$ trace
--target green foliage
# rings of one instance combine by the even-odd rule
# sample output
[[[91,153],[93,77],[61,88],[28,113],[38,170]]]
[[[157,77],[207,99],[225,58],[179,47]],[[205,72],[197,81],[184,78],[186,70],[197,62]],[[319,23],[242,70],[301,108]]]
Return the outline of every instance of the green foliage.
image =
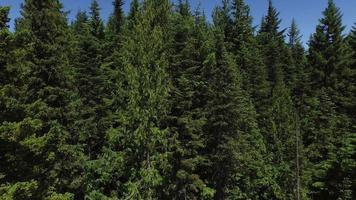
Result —
[[[320,20],[320,24],[316,27],[316,32],[311,39],[308,59],[311,67],[311,87],[313,91],[309,96],[311,102],[320,103],[317,107],[307,112],[317,114],[318,118],[310,117],[307,119],[315,119],[312,124],[306,126],[313,134],[320,133],[318,140],[308,141],[308,150],[315,152],[313,157],[309,158],[310,162],[316,166],[317,170],[311,170],[312,195],[321,198],[329,198],[334,199],[343,198],[340,191],[346,190],[352,186],[345,186],[353,173],[343,171],[341,164],[344,157],[338,157],[340,149],[344,144],[345,139],[349,139],[349,135],[355,131],[352,104],[351,102],[354,97],[354,73],[352,67],[352,53],[342,34],[344,29],[341,18],[341,13],[332,0],[330,0],[327,7],[323,13],[324,17]],[[338,174],[331,179],[331,174]]]
[[[94,37],[98,38],[100,40],[104,39],[104,24],[100,16],[100,8],[98,3],[97,0],[93,0],[91,4],[90,11],[91,18],[90,21],[90,31]]]
[[[169,127],[176,141],[175,148],[172,161],[174,164],[171,180],[170,190],[168,198],[191,199],[205,199],[213,196],[214,190],[208,187],[206,181],[202,179],[203,171],[201,171],[207,163],[207,159],[203,152],[206,147],[206,137],[203,130],[206,120],[203,114],[206,103],[204,96],[206,85],[202,77],[203,73],[204,63],[207,58],[211,43],[209,40],[210,35],[203,16],[199,15],[193,16],[187,3],[180,2],[177,7],[177,10],[173,17],[173,41],[171,58],[171,62],[169,70],[172,83],[172,88],[170,92],[170,98],[171,106],[167,121]]]
[[[113,11],[106,25],[100,15],[100,7],[97,0],[92,1],[89,14],[80,10],[75,20],[69,25],[59,0],[24,0],[20,18],[16,19],[14,32],[9,30],[9,7],[0,6],[0,199],[89,200],[170,199],[176,200],[225,199],[264,199],[287,200],[291,199],[340,200],[355,200],[356,178],[356,26],[345,38],[341,12],[332,0],[328,4],[307,48],[303,46],[297,24],[294,19],[287,33],[281,29],[281,19],[271,0],[259,31],[255,32],[249,6],[242,0],[223,0],[221,6],[214,9],[213,21],[211,25],[199,8],[192,12],[188,0],[179,0],[173,8],[171,0],[133,0],[126,17],[122,0],[113,0]]]
[[[3,29],[8,27],[7,23],[11,20],[8,17],[8,16],[10,9],[10,7],[0,7],[0,29]]]
[[[35,197],[37,188],[38,188],[38,183],[34,181],[29,181],[31,182],[19,182],[13,185],[0,185],[0,195],[1,199],[6,200],[13,200],[30,199]]]

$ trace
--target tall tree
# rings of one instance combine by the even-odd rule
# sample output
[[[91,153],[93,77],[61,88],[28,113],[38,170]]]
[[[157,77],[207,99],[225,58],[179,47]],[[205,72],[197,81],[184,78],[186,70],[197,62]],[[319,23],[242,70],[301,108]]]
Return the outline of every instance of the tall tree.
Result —
[[[291,54],[291,62],[287,68],[286,75],[286,84],[290,89],[292,93],[293,100],[298,110],[303,106],[303,100],[305,97],[309,82],[308,77],[307,62],[305,54],[305,50],[301,41],[301,37],[300,32],[294,19],[293,19],[288,33],[289,39],[288,44]]]
[[[91,29],[90,30],[93,36],[94,36],[100,40],[104,39],[105,34],[104,33],[104,25],[103,21],[100,16],[100,8],[98,3],[97,0],[93,0],[91,4],[90,11],[90,25]]]
[[[272,159],[272,165],[274,169],[273,175],[278,186],[275,191],[276,198],[281,199],[292,199],[296,197],[296,184],[290,184],[291,182],[296,183],[300,175],[296,176],[296,152],[297,140],[296,133],[299,122],[297,120],[297,115],[293,114],[296,112],[291,96],[291,93],[288,82],[295,76],[295,71],[291,69],[292,60],[287,46],[284,40],[284,30],[280,31],[280,23],[279,14],[270,0],[267,15],[263,20],[258,36],[258,39],[262,49],[264,62],[268,69],[268,79],[271,85],[270,92],[267,103],[263,105],[265,111],[260,113],[261,115],[259,123],[264,136],[268,151]]]
[[[0,54],[0,85],[3,85],[5,82],[6,77],[5,72],[6,65],[8,58],[9,42],[10,34],[8,30],[8,23],[10,20],[8,17],[8,16],[10,9],[9,7],[0,7],[0,37],[1,41],[0,45],[1,49]]]
[[[104,120],[105,116],[104,99],[108,95],[106,89],[104,77],[101,68],[103,61],[102,48],[100,40],[90,31],[94,29],[93,25],[85,13],[79,12],[76,19],[73,24],[74,32],[74,51],[72,56],[72,64],[74,66],[74,83],[81,100],[80,120],[78,119],[76,123],[78,128],[76,131],[81,133],[80,136],[81,141],[85,146],[85,152],[89,159],[95,158],[96,155],[100,152],[103,141],[105,129]],[[80,126],[82,130],[79,129]]]
[[[350,148],[354,137],[355,130],[353,122],[353,112],[350,108],[351,102],[355,95],[353,86],[354,74],[352,69],[351,58],[352,54],[347,44],[343,35],[342,14],[333,1],[329,0],[328,6],[323,13],[324,15],[311,39],[308,58],[311,68],[312,93],[309,96],[311,100],[309,105],[315,106],[313,112],[308,113],[317,115],[309,116],[310,124],[306,125],[308,137],[307,141],[310,164],[315,167],[311,168],[311,195],[316,198],[329,199],[334,199],[343,198],[343,191],[352,191],[352,184],[346,184],[351,180],[354,175],[351,165],[345,164],[354,153],[350,152],[341,156],[338,150],[346,145]],[[320,101],[320,106],[315,105]],[[352,198],[354,194],[347,198]],[[325,133],[320,136],[319,133]],[[323,120],[320,120],[321,115]],[[311,154],[312,150],[315,153]],[[333,173],[333,178],[330,177]]]
[[[132,27],[135,22],[136,19],[137,21],[137,16],[139,12],[140,6],[139,1],[137,0],[132,0],[130,6],[130,8],[129,13],[127,18],[128,22],[128,25],[129,29],[132,28]]]
[[[18,98],[21,103],[21,115],[13,121],[4,122],[0,132],[15,148],[13,152],[15,157],[20,152],[19,159],[12,159],[10,165],[19,167],[9,168],[4,180],[10,185],[8,192],[17,191],[14,195],[19,195],[23,189],[30,198],[59,198],[68,199],[76,195],[80,198],[82,169],[81,160],[82,156],[80,147],[76,145],[76,133],[69,132],[73,114],[70,100],[74,95],[71,87],[69,74],[67,48],[67,39],[68,31],[64,14],[62,10],[62,5],[56,0],[47,0],[43,1],[33,0],[26,0],[23,6],[21,25],[18,35],[27,42],[22,46],[18,46],[18,51],[23,53],[17,57],[13,64],[21,68],[16,78],[20,79],[18,87],[23,95]],[[19,173],[23,166],[27,169]],[[15,196],[12,198],[20,198]]]
[[[169,70],[172,82],[172,88],[170,94],[171,109],[169,113],[167,122],[171,132],[173,132],[177,140],[172,162],[173,166],[171,185],[169,199],[204,199],[212,195],[212,189],[208,187],[206,181],[202,178],[203,172],[202,170],[207,163],[207,159],[204,153],[206,142],[206,136],[203,131],[203,127],[206,121],[203,112],[206,102],[204,95],[205,85],[202,79],[202,69],[210,48],[210,36],[205,18],[198,13],[195,17],[192,14],[188,2],[179,1],[176,12],[173,16],[173,21],[174,27],[172,27],[173,37],[172,53],[170,58],[171,62]]]
[[[273,5],[271,0],[269,0],[269,3],[267,15],[264,17],[258,37],[260,45],[262,45],[263,51],[264,63],[266,64],[268,71],[268,79],[273,87],[276,82],[280,77],[275,77],[284,73],[279,74],[280,71],[283,72],[286,62],[285,60],[287,57],[285,53],[286,48],[284,44],[284,34],[285,30],[280,31],[280,27],[281,19],[279,19],[279,13]]]
[[[214,21],[214,25],[218,28],[223,31],[226,49],[230,52],[228,56],[233,57],[238,66],[234,65],[239,80],[236,89],[239,97],[234,102],[240,113],[236,121],[239,125],[237,135],[240,139],[233,139],[229,144],[233,145],[228,151],[232,152],[231,155],[235,160],[230,162],[236,165],[230,169],[234,173],[227,187],[230,191],[225,191],[230,197],[235,196],[239,196],[239,198],[262,198],[262,196],[269,196],[273,195],[272,190],[268,190],[266,185],[262,184],[263,181],[272,188],[274,187],[273,179],[269,177],[267,172],[270,168],[268,159],[263,160],[262,157],[267,155],[264,142],[256,120],[258,116],[255,112],[255,106],[259,113],[266,109],[267,102],[266,101],[270,95],[267,71],[262,59],[263,58],[253,33],[252,20],[248,6],[241,0],[230,1],[223,1],[223,6],[215,10]],[[237,180],[240,177],[247,176],[246,171],[262,175],[253,178]],[[249,145],[254,146],[254,151],[240,151],[239,146],[245,146],[247,149]],[[238,163],[243,163],[248,170],[241,170]],[[254,105],[249,102],[250,97]]]
[[[125,17],[123,9],[123,4],[124,4],[122,0],[115,0],[113,3],[114,10],[108,21],[106,33],[106,41],[103,49],[104,51],[104,55],[107,55],[107,58],[105,59],[106,63],[112,63],[113,59],[112,57],[114,57],[116,53],[120,49],[122,40],[124,26],[125,24]]]
[[[123,82],[124,91],[123,98],[124,108],[116,111],[119,126],[111,128],[107,133],[107,146],[99,159],[91,162],[90,166],[92,183],[88,189],[88,198],[98,196],[102,198],[106,197],[130,199],[158,199],[162,194],[163,183],[169,168],[168,158],[170,153],[168,134],[162,123],[168,108],[167,100],[169,80],[166,71],[168,64],[167,54],[164,41],[166,37],[166,23],[170,10],[170,3],[166,0],[155,1],[149,0],[143,2],[142,9],[136,14],[132,29],[128,30],[120,53],[119,62],[124,73]],[[108,178],[103,171],[110,174]],[[110,173],[112,169],[115,169],[115,173]],[[107,159],[108,154],[113,159]]]
[[[124,17],[124,12],[122,7],[124,3],[123,2],[122,0],[115,0],[113,3],[114,10],[112,14],[109,19],[108,26],[109,31],[118,35],[119,34],[123,31],[122,30],[124,23],[125,15]]]
[[[349,44],[353,52],[352,63],[352,65],[349,71],[348,71],[350,79],[349,81],[350,83],[354,83],[356,79],[356,26],[354,26],[350,34],[349,39]],[[356,96],[355,93],[356,89],[355,85],[351,84],[348,85],[349,89],[347,90],[351,91],[347,107],[349,111],[351,118],[356,119],[356,103],[355,105],[356,99],[355,101]]]

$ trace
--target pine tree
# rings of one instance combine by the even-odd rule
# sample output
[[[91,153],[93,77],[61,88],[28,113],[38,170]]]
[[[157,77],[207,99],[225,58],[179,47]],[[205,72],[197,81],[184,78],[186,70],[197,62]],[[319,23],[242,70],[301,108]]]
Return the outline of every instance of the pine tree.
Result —
[[[127,18],[128,24],[129,29],[131,29],[136,22],[134,21],[137,20],[137,16],[139,12],[140,6],[139,1],[137,0],[132,0],[130,6],[130,10]]]
[[[349,39],[349,44],[353,52],[352,61],[352,65],[349,70],[348,72],[349,74],[349,83],[355,83],[356,77],[356,26],[354,26],[350,34]],[[346,105],[348,111],[349,109],[349,114],[351,119],[356,119],[356,97],[355,93],[356,89],[355,85],[351,84],[349,84],[348,87],[349,87],[348,91],[350,91],[348,103],[347,101]]]
[[[267,194],[264,187],[263,182],[268,180],[262,180],[265,172],[262,156],[265,149],[263,141],[258,129],[253,106],[247,97],[248,95],[241,89],[241,75],[237,66],[236,67],[234,56],[226,50],[223,31],[216,26],[215,35],[216,39],[214,49],[207,60],[204,69],[204,79],[207,85],[207,105],[205,109],[207,118],[207,122],[204,129],[208,136],[206,151],[210,163],[206,174],[211,186],[217,191],[213,199],[226,199],[235,198],[239,199],[252,198],[258,198]],[[249,177],[249,173],[256,174],[256,177]]]
[[[4,180],[8,185],[4,192],[10,195],[19,195],[24,190],[24,198],[28,197],[36,199],[41,198],[60,198],[67,199],[76,195],[80,197],[82,168],[81,162],[82,154],[79,146],[76,145],[76,134],[69,132],[72,121],[72,114],[70,99],[74,95],[71,91],[70,77],[68,76],[70,72],[67,66],[67,48],[66,41],[67,29],[66,20],[61,9],[62,5],[57,1],[50,1],[26,0],[23,7],[21,23],[21,28],[17,34],[18,39],[25,40],[24,44],[16,49],[17,56],[11,65],[18,67],[17,79],[21,79],[16,85],[20,90],[21,96],[15,97],[21,104],[19,115],[14,121],[6,121],[2,124],[1,133],[6,139],[8,144],[12,144],[15,148],[10,156],[17,158],[9,161],[9,166],[17,166],[8,169]],[[16,95],[15,91],[9,95]],[[22,197],[13,196],[14,199]],[[27,170],[20,171],[23,167]]]
[[[258,112],[263,112],[263,106],[270,93],[270,86],[267,80],[268,76],[266,67],[263,61],[262,52],[261,52],[253,33],[252,23],[252,19],[249,8],[243,0],[234,0],[230,6],[230,4],[223,6],[229,8],[228,11],[222,12],[220,22],[216,22],[214,26],[223,26],[220,24],[231,24],[227,26],[233,31],[225,30],[225,39],[229,48],[228,50],[233,53],[239,66],[242,77],[242,87],[250,93]]]
[[[109,19],[108,26],[109,32],[119,35],[121,32],[122,34],[122,30],[124,23],[124,12],[122,8],[123,4],[124,4],[122,0],[115,0],[113,3],[114,10],[112,14]]]
[[[9,7],[0,7],[0,37],[1,41],[0,45],[1,49],[0,54],[0,85],[2,85],[4,84],[6,80],[6,76],[5,71],[6,65],[8,58],[7,58],[9,53],[7,52],[9,48],[9,39],[10,33],[9,35],[8,27],[7,23],[10,21],[8,17],[8,16],[10,9]]]
[[[298,117],[295,113],[294,103],[291,97],[291,86],[296,74],[295,68],[292,64],[292,58],[284,41],[284,30],[279,30],[281,21],[278,16],[279,14],[273,5],[271,0],[269,2],[268,14],[263,20],[259,33],[258,38],[260,44],[263,52],[264,62],[268,69],[268,80],[271,85],[270,94],[266,102],[267,104],[262,105],[263,108],[259,122],[261,130],[265,138],[268,152],[272,159],[273,173],[274,181],[278,184],[274,189],[274,198],[281,199],[291,199],[296,198],[300,191],[296,192],[297,184],[300,174],[296,174],[297,169],[296,162],[299,158],[296,151],[300,146],[298,140],[300,140],[298,133],[299,122]]]
[[[10,9],[9,7],[1,7],[0,12],[0,29],[3,29],[8,28],[8,22],[11,20],[8,17],[8,16]]]
[[[104,24],[100,16],[100,8],[98,3],[97,0],[93,0],[91,4],[90,11],[90,25],[91,29],[90,30],[93,36],[94,36],[100,40],[103,40],[105,35],[104,32]]]
[[[308,77],[308,71],[306,66],[307,64],[304,47],[301,42],[301,37],[300,32],[294,19],[293,19],[288,33],[289,39],[288,45],[291,53],[291,62],[287,69],[287,73],[286,82],[292,93],[293,101],[299,111],[303,105],[303,100],[305,97],[309,82]]]
[[[75,21],[72,22],[71,27],[76,35],[80,35],[85,34],[88,30],[88,28],[89,16],[88,16],[86,11],[81,11],[79,10],[76,16]]]
[[[171,132],[173,132],[177,140],[176,148],[173,155],[173,170],[169,198],[172,199],[204,199],[212,195],[212,189],[206,186],[206,182],[202,177],[202,173],[201,169],[205,166],[207,161],[204,153],[206,137],[203,131],[203,127],[205,123],[205,118],[202,113],[206,103],[204,96],[204,84],[202,80],[202,71],[205,59],[209,50],[209,39],[208,29],[205,18],[198,13],[195,17],[192,15],[187,1],[184,2],[180,1],[177,6],[177,10],[173,17],[173,21],[174,27],[172,27],[173,37],[173,41],[170,66],[169,71],[172,82],[172,88],[170,94],[171,107],[167,122]]]
[[[263,62],[259,48],[253,33],[252,23],[252,19],[249,13],[249,8],[242,0],[237,0],[229,3],[225,1],[222,8],[216,9],[214,17],[215,26],[224,31],[224,35],[225,45],[238,65],[239,79],[238,89],[239,97],[236,103],[240,113],[237,123],[241,125],[238,130],[240,139],[229,142],[232,145],[228,151],[232,152],[230,156],[237,160],[232,161],[236,166],[231,168],[233,174],[225,192],[232,198],[236,197],[244,199],[249,198],[255,199],[264,196],[273,196],[273,191],[267,188],[274,188],[274,181],[272,177],[267,176],[272,173],[267,171],[272,170],[267,159],[263,160],[262,157],[266,155],[265,145],[256,120],[258,116],[255,112],[255,107],[260,113],[267,109],[267,102],[270,92],[269,84],[267,80],[267,71]],[[261,175],[253,178],[247,174],[243,174],[248,171]],[[243,145],[247,150],[249,145],[253,146],[254,151],[241,151]],[[241,169],[239,163],[244,163],[245,169]],[[254,105],[249,101],[250,95]],[[246,179],[240,178],[238,177],[245,177]]]
[[[288,33],[289,39],[288,45],[290,49],[291,53],[291,57],[292,63],[287,67],[286,72],[286,85],[292,90],[294,95],[294,90],[298,87],[297,84],[298,80],[301,78],[303,71],[305,59],[304,54],[304,49],[301,43],[301,36],[296,23],[294,19],[293,19]]]
[[[113,57],[116,56],[117,51],[120,49],[122,40],[123,30],[125,23],[125,17],[124,12],[122,7],[123,5],[123,1],[121,0],[116,0],[113,2],[114,10],[110,17],[107,25],[107,29],[105,33],[105,42],[103,50],[104,50],[104,55],[107,55],[105,59],[106,64],[107,63],[112,63],[114,59]]]
[[[327,7],[323,13],[324,15],[311,39],[308,58],[311,69],[311,84],[312,91],[309,95],[309,106],[314,106],[309,113],[314,115],[308,117],[310,124],[305,125],[307,133],[317,136],[311,138],[307,141],[310,164],[315,166],[310,172],[311,195],[316,198],[331,199],[337,199],[342,197],[341,191],[350,190],[350,186],[346,186],[344,182],[354,175],[351,165],[344,165],[354,153],[340,155],[339,149],[351,144],[354,139],[352,136],[355,131],[353,123],[352,112],[348,109],[353,96],[354,98],[351,61],[351,52],[342,34],[344,28],[342,24],[341,13],[332,0],[330,0]],[[316,106],[319,101],[320,106]],[[333,178],[330,177],[333,173]],[[325,134],[319,135],[321,133]]]
[[[76,127],[80,127],[84,130],[77,129],[76,131],[81,133],[80,136],[81,143],[85,144],[85,152],[89,159],[95,158],[96,155],[100,152],[103,141],[105,127],[103,119],[105,116],[104,99],[107,95],[104,77],[101,68],[100,68],[103,62],[102,47],[99,39],[91,32],[94,28],[85,13],[79,12],[76,19],[73,24],[75,39],[73,58],[72,61],[74,67],[74,83],[81,99],[81,104],[80,121],[78,118]]]
[[[285,30],[280,31],[280,25],[281,21],[279,18],[279,13],[273,5],[271,0],[269,0],[269,4],[268,11],[267,15],[264,17],[258,37],[260,45],[263,48],[262,53],[263,51],[264,62],[267,67],[268,71],[268,79],[271,84],[272,88],[276,82],[279,71],[283,71],[286,66],[286,60],[289,56],[285,55],[286,49],[284,43],[284,34]]]
[[[132,199],[159,199],[169,167],[168,159],[169,155],[169,142],[167,132],[162,124],[168,109],[167,99],[169,82],[166,71],[168,66],[167,53],[164,46],[165,30],[166,24],[162,24],[168,17],[170,6],[169,2],[165,0],[158,1],[148,0],[143,2],[142,9],[137,15],[132,29],[128,30],[120,54],[121,65],[124,72],[123,87],[124,92],[123,101],[124,109],[116,111],[119,126],[108,130],[106,138],[108,143],[100,158],[90,163],[91,177],[91,184],[88,190],[88,198],[105,197]],[[110,173],[113,168],[115,173]],[[110,177],[105,176],[107,172]]]

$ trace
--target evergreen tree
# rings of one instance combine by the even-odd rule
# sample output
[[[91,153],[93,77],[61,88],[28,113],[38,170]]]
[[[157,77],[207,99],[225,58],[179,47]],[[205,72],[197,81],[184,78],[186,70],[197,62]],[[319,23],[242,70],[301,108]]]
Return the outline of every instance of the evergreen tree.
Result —
[[[10,9],[9,7],[1,7],[0,12],[0,29],[3,29],[8,28],[8,22],[11,20],[8,17],[8,16]]]
[[[288,51],[287,46],[284,41],[284,30],[280,31],[279,28],[281,21],[278,16],[279,14],[273,6],[271,0],[269,2],[268,14],[264,19],[258,37],[259,42],[262,48],[263,55],[265,64],[268,68],[268,79],[271,85],[270,94],[266,103],[268,103],[261,106],[264,108],[259,121],[261,130],[265,138],[268,152],[272,159],[273,173],[274,180],[278,184],[273,191],[275,196],[274,198],[281,199],[292,199],[296,197],[300,191],[296,191],[299,174],[294,173],[297,171],[296,161],[300,162],[295,149],[300,146],[296,141],[300,139],[297,135],[299,124],[297,115],[293,114],[296,112],[291,96],[291,92],[289,87],[294,79],[296,73],[292,64],[292,59]]]
[[[233,31],[224,30],[226,45],[231,48],[227,49],[233,53],[239,66],[242,77],[242,87],[250,93],[258,112],[263,112],[263,106],[270,93],[270,87],[267,80],[268,76],[266,67],[263,62],[262,52],[261,52],[253,33],[252,23],[252,19],[250,15],[249,7],[241,0],[234,0],[230,6],[230,4],[224,5],[219,18],[218,14],[215,18],[215,26],[221,27],[225,24],[231,24],[227,26]]]
[[[277,79],[279,79],[278,75],[284,75],[283,69],[284,70],[287,63],[285,59],[288,59],[288,57],[285,53],[286,48],[284,44],[284,30],[280,31],[280,25],[281,21],[279,18],[279,13],[273,5],[271,0],[269,0],[269,4],[268,11],[267,15],[264,17],[258,37],[260,45],[264,49],[262,50],[263,54],[264,62],[267,67],[268,71],[268,79],[271,84],[272,88],[275,84]],[[280,70],[283,74],[279,74]]]
[[[313,130],[310,134],[325,133],[307,141],[309,152],[314,151],[314,154],[310,154],[310,159],[311,165],[316,165],[311,170],[311,195],[316,198],[337,199],[342,197],[341,191],[346,190],[351,190],[350,185],[346,187],[344,182],[354,175],[350,170],[351,164],[347,167],[340,163],[345,163],[353,153],[347,154],[343,156],[339,156],[340,152],[337,149],[344,148],[346,144],[352,144],[354,129],[352,114],[348,108],[352,105],[351,100],[354,96],[352,79],[351,52],[342,34],[344,28],[342,24],[341,13],[332,0],[330,0],[327,7],[323,13],[324,17],[320,20],[320,24],[316,27],[316,33],[311,37],[308,60],[312,68],[311,75],[312,93],[308,95],[313,106],[316,102],[320,102],[319,107],[315,107],[312,113],[316,113],[317,116],[310,116],[308,119],[312,122],[306,126],[307,130]],[[330,178],[331,173],[336,176]],[[321,115],[323,120],[320,120]]]
[[[73,24],[75,39],[73,58],[72,62],[75,67],[74,70],[74,83],[81,99],[81,104],[80,121],[78,118],[76,127],[82,127],[83,130],[77,129],[76,132],[81,132],[80,137],[81,141],[85,146],[85,152],[89,159],[95,158],[95,155],[99,153],[103,142],[105,127],[103,119],[105,117],[104,98],[107,94],[104,77],[101,68],[102,62],[102,47],[98,38],[91,32],[94,28],[85,13],[79,12],[76,20]]]
[[[166,174],[170,167],[168,162],[169,152],[168,132],[161,126],[168,109],[167,99],[169,82],[166,71],[168,65],[167,54],[164,43],[166,24],[162,24],[168,17],[171,5],[165,0],[158,1],[148,0],[143,2],[142,9],[137,15],[132,29],[127,32],[120,54],[121,65],[124,72],[123,86],[124,92],[124,105],[122,110],[117,110],[116,114],[118,119],[119,126],[111,128],[107,133],[107,146],[99,159],[91,162],[88,170],[92,170],[88,198],[102,198],[106,197],[130,199],[158,199],[162,195]],[[116,173],[110,173],[114,168]]]
[[[204,83],[202,79],[202,69],[210,47],[208,29],[205,18],[198,13],[196,17],[192,15],[187,1],[183,2],[181,0],[177,6],[177,11],[173,17],[173,21],[174,27],[172,27],[173,37],[173,41],[171,57],[171,62],[169,70],[172,82],[172,88],[170,94],[171,109],[167,121],[170,131],[174,133],[177,141],[176,148],[173,155],[173,169],[169,199],[204,199],[212,196],[212,189],[206,186],[206,181],[202,177],[202,170],[207,162],[206,156],[204,154],[206,140],[206,136],[203,131],[203,127],[206,121],[202,111],[206,105],[206,100],[204,97]]]
[[[104,32],[104,24],[100,16],[100,8],[98,3],[97,0],[93,0],[91,4],[90,11],[90,30],[93,36],[99,39],[99,40],[103,40],[105,35]]]
[[[87,11],[78,11],[75,21],[72,22],[71,27],[76,35],[80,35],[84,34],[88,31],[88,27],[89,17],[86,12]]]
[[[122,30],[124,23],[124,12],[122,8],[123,4],[124,4],[122,0],[115,0],[113,3],[114,10],[112,15],[111,15],[109,19],[108,26],[109,32],[119,35],[122,31]]]
[[[114,11],[110,17],[107,26],[106,35],[106,39],[104,47],[104,55],[107,55],[107,58],[105,60],[106,63],[110,63],[111,64],[113,62],[114,58],[113,58],[119,49],[120,49],[122,40],[123,30],[125,23],[125,17],[124,12],[122,7],[123,5],[123,1],[121,0],[116,0],[113,2],[114,10]]]
[[[193,13],[187,0],[178,0],[174,11],[170,0],[133,0],[126,18],[122,0],[113,0],[113,11],[106,25],[101,17],[98,1],[92,0],[89,14],[80,10],[70,27],[59,0],[25,0],[22,6],[21,17],[16,19],[14,32],[9,30],[9,7],[0,6],[0,199],[58,199],[62,200],[83,199],[194,199],[281,199],[316,199],[349,200],[356,198],[356,27],[345,37],[341,10],[330,0],[306,49],[301,42],[301,35],[294,19],[285,37],[278,11],[269,0],[267,14],[262,20],[260,30],[255,34],[249,7],[244,0],[222,0],[222,5],[214,9],[212,25],[199,8]]]
[[[10,21],[8,17],[8,16],[10,9],[9,7],[0,7],[0,37],[1,41],[0,45],[1,49],[0,54],[0,85],[2,85],[4,84],[6,80],[5,79],[7,78],[5,72],[6,65],[8,58],[9,41],[10,35],[8,29],[8,25],[6,24]]]
[[[205,109],[207,120],[204,129],[208,136],[206,151],[210,164],[206,174],[211,185],[216,191],[213,199],[235,199],[258,198],[268,194],[264,184],[269,180],[264,178],[265,171],[262,157],[265,150],[263,140],[258,129],[254,109],[246,94],[241,87],[241,75],[233,57],[226,49],[224,42],[224,35],[222,30],[217,27],[215,31],[215,36],[216,40],[214,50],[210,55],[206,62],[204,70],[204,78],[207,85],[207,105]],[[256,174],[256,177],[250,177],[248,173]]]
[[[309,82],[308,77],[308,71],[306,66],[307,64],[305,53],[305,51],[301,42],[301,37],[300,32],[294,19],[293,19],[288,33],[289,39],[288,45],[291,53],[291,62],[288,68],[286,73],[287,77],[286,78],[286,82],[292,93],[293,100],[299,111],[303,105],[303,100],[305,97]]]
[[[132,0],[130,6],[130,10],[127,18],[128,22],[128,26],[130,30],[136,22],[134,21],[137,20],[137,16],[139,12],[140,7],[139,2],[138,0]]]
[[[351,48],[353,53],[352,60],[352,65],[348,71],[350,79],[348,81],[352,84],[348,84],[349,89],[348,89],[350,92],[348,97],[349,97],[345,107],[349,110],[350,118],[352,119],[356,119],[356,95],[355,96],[356,86],[351,83],[355,83],[356,79],[356,26],[354,26],[350,34],[349,39],[349,44]]]
[[[21,102],[20,112],[17,118],[12,121],[5,120],[0,130],[7,143],[15,147],[9,156],[18,159],[10,159],[8,165],[13,167],[6,172],[4,181],[6,182],[5,193],[15,198],[20,198],[23,190],[23,196],[35,199],[42,198],[57,198],[68,199],[76,194],[79,198],[81,192],[82,158],[80,147],[76,145],[76,134],[69,132],[72,121],[72,112],[70,100],[74,95],[71,91],[70,77],[68,76],[70,72],[67,65],[67,30],[66,20],[61,9],[62,5],[57,1],[47,0],[49,1],[26,0],[22,10],[21,28],[17,38],[26,40],[25,45],[18,47],[18,55],[11,65],[18,66],[19,72],[16,79],[21,79],[18,83],[18,87],[22,96],[11,97]],[[9,95],[17,94],[14,92]]]

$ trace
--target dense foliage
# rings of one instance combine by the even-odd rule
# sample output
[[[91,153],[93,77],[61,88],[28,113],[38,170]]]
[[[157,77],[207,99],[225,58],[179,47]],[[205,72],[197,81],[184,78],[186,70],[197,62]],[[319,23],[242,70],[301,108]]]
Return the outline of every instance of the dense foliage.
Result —
[[[169,0],[132,0],[127,16],[123,10],[124,0],[113,0],[113,11],[106,24],[100,15],[100,7],[97,1],[93,0],[89,12],[79,11],[74,21],[69,25],[60,0],[25,0],[14,31],[8,29],[10,7],[0,7],[0,199],[9,200],[43,199],[48,200],[112,200],[121,199],[149,200],[153,199],[194,200],[211,199],[302,200],[356,200],[356,26],[349,34],[345,35],[341,12],[332,0],[328,4],[311,38],[307,49],[303,46],[297,24],[293,19],[288,29],[281,29],[279,13],[270,0],[267,12],[258,31],[252,24],[249,6],[242,0],[225,0],[215,8],[211,24],[200,9],[192,10],[187,0],[179,0],[174,4]]]

